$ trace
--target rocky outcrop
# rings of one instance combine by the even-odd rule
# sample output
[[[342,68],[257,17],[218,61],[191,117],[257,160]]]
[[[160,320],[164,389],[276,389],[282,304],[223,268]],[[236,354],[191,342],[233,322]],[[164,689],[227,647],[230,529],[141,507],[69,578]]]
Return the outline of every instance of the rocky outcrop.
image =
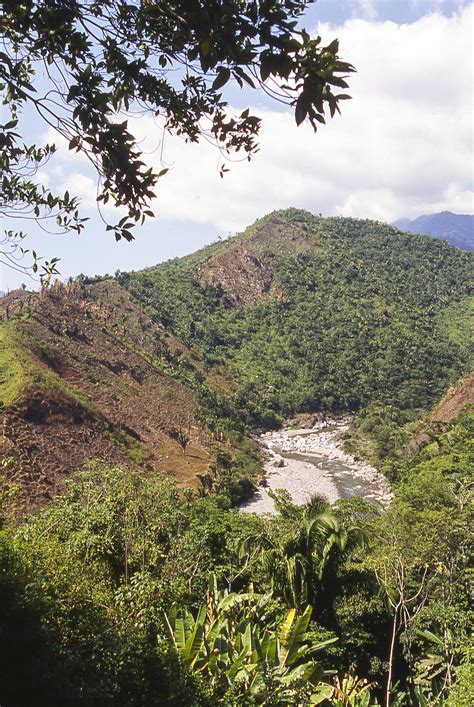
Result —
[[[274,217],[268,219],[243,238],[211,258],[195,270],[200,285],[215,287],[223,291],[231,304],[236,307],[259,304],[263,302],[283,298],[283,292],[275,278],[275,273],[272,266],[270,255],[295,255],[315,247],[299,227]]]

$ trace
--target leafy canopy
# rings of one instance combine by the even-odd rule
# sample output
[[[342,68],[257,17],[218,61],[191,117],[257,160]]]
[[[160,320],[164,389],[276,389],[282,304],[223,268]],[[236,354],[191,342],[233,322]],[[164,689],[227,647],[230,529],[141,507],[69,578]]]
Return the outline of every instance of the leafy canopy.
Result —
[[[0,30],[3,40],[0,55],[0,96],[12,115],[2,126],[0,165],[4,176],[0,186],[0,215],[32,214],[39,219],[54,218],[60,230],[82,229],[76,201],[67,194],[58,197],[32,181],[38,168],[54,151],[54,146],[39,148],[23,144],[19,117],[25,108],[34,108],[42,120],[66,139],[70,149],[85,154],[99,175],[98,201],[124,207],[125,217],[106,227],[114,232],[116,239],[133,239],[132,228],[154,214],[148,208],[158,180],[167,170],[156,173],[143,163],[140,148],[124,117],[143,112],[162,118],[165,130],[183,136],[187,141],[198,142],[202,137],[212,140],[227,156],[237,152],[249,159],[257,151],[260,120],[247,109],[234,116],[221,90],[230,82],[242,87],[261,88],[271,97],[293,107],[297,125],[308,119],[315,130],[324,123],[326,108],[333,117],[348,95],[337,91],[348,87],[344,77],[355,69],[338,58],[338,40],[323,47],[320,37],[313,38],[297,24],[308,2],[304,0],[266,0],[262,2],[233,0],[199,2],[195,0],[127,2],[123,0],[26,0],[22,2],[0,0]],[[21,242],[24,233],[9,232],[3,245]],[[41,74],[41,82],[34,81]]]
[[[202,352],[209,366],[225,362],[242,385],[241,407],[253,405],[256,425],[264,426],[272,413],[287,416],[297,411],[332,410],[359,410],[371,404],[389,405],[396,419],[396,411],[430,407],[458,377],[469,370],[469,333],[461,322],[471,300],[472,256],[444,243],[431,239],[402,233],[383,223],[336,217],[327,219],[294,209],[272,213],[239,236],[208,247],[194,255],[137,272],[120,274],[119,281],[156,321],[171,329],[178,337]],[[231,270],[230,259],[240,257],[238,246],[256,254],[282,293],[281,298],[265,292],[265,297],[237,307],[232,297],[239,287],[237,278],[229,285],[216,270],[222,267]],[[378,459],[386,459],[400,430],[397,419],[383,423],[385,441],[380,440]],[[281,228],[289,245],[304,237],[305,251],[282,254]],[[259,267],[252,268],[252,287],[258,285]],[[245,258],[237,264],[247,268]]]

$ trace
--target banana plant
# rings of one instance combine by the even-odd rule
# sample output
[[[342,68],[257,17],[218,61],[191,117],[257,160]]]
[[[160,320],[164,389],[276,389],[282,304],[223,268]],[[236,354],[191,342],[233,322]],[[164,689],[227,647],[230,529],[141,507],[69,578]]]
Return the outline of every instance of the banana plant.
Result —
[[[222,685],[224,680],[228,687],[241,690],[242,694],[251,694],[257,703],[271,682],[283,701],[291,698],[295,685],[316,686],[324,675],[323,667],[313,659],[313,654],[338,640],[331,639],[314,644],[304,641],[313,610],[309,605],[299,616],[294,608],[289,611],[279,626],[269,625],[266,616],[272,595],[262,595],[251,592],[244,594],[217,592],[213,577],[206,602],[201,605],[194,617],[188,610],[173,605],[165,618],[170,640],[184,663],[192,670],[207,676],[214,685]]]
[[[376,686],[376,683],[370,683],[365,679],[350,674],[341,678],[335,677],[333,685],[322,683],[318,686],[315,692],[311,697],[311,704],[315,705],[323,703],[332,705],[334,707],[369,707],[369,705],[375,707],[378,703],[372,699],[371,694],[372,689]]]

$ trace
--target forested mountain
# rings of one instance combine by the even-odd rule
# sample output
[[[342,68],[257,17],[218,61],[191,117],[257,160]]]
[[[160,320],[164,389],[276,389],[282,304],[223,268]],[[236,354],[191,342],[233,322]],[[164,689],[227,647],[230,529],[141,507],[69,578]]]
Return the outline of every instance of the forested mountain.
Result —
[[[0,703],[6,707],[216,707],[268,707],[471,706],[473,699],[470,588],[473,445],[472,313],[472,255],[436,239],[404,233],[383,223],[338,218],[326,219],[292,209],[270,214],[239,235],[184,258],[113,278],[80,278],[33,293],[22,290],[9,293],[0,301],[0,526]],[[392,483],[393,501],[385,507],[356,496],[333,504],[317,495],[298,506],[281,491],[273,494],[277,515],[269,517],[239,512],[234,506],[251,493],[262,472],[262,451],[251,434],[278,425],[290,414],[356,412],[344,449],[378,467]]]
[[[212,462],[214,445],[227,437],[229,446],[250,427],[270,428],[296,412],[336,412],[359,411],[361,418],[375,406],[397,410],[398,422],[409,421],[434,404],[451,384],[472,368],[472,255],[433,239],[401,233],[386,224],[348,219],[326,219],[292,209],[268,215],[237,237],[213,245],[187,257],[114,279],[79,280],[35,294],[20,290],[2,298],[1,352],[2,454],[12,460],[7,467],[11,480],[20,482],[35,503],[58,493],[65,479],[90,458],[98,457],[109,463],[172,470],[181,485],[193,484]],[[234,500],[246,491],[235,487]]]
[[[404,45],[397,51],[384,23],[345,22],[359,7],[368,16],[380,3],[326,3],[320,19],[342,27],[357,66],[336,38],[304,30],[305,16],[315,28],[309,0],[135,2],[46,0],[1,2],[0,101],[2,108],[0,211],[6,226],[0,241],[0,263],[40,277],[41,292],[0,292],[0,707],[471,707],[474,703],[472,573],[474,426],[472,219],[444,213],[414,226],[435,236],[416,235],[376,221],[318,217],[295,208],[269,214],[242,233],[184,258],[132,272],[54,282],[58,259],[39,256],[18,224],[30,218],[49,235],[83,232],[91,200],[79,201],[91,174],[97,177],[98,228],[121,241],[152,225],[169,147],[187,169],[178,140],[193,144],[205,170],[209,142],[214,144],[221,177],[235,159],[252,159],[276,124],[267,110],[245,109],[250,89],[261,90],[265,108],[278,101],[279,153],[291,154],[290,170],[304,178],[312,157],[308,133],[297,142],[288,130],[287,117],[318,131],[352,96],[350,76],[357,70],[386,91],[347,114],[356,121],[338,129],[339,168],[360,151],[364,169],[371,161],[357,115],[392,141],[386,100],[395,99],[398,122],[417,139],[413,169],[443,141],[454,146],[450,129],[462,133],[467,61],[453,57],[451,35],[462,52],[467,14],[440,8],[439,14],[383,8]],[[167,204],[169,218],[194,218],[179,206],[195,192],[193,169]],[[450,113],[429,110],[430,79]],[[251,501],[265,493],[274,513],[257,512]],[[168,148],[162,156],[150,155],[147,134]],[[341,183],[341,201],[354,186],[347,168]],[[199,185],[205,198],[212,187],[212,179]],[[49,144],[26,139],[45,133]]]
[[[375,401],[401,408],[427,408],[470,366],[470,329],[464,325],[472,303],[473,257],[443,242],[403,233],[383,223],[351,219],[315,217],[304,211],[291,209],[266,216],[241,235],[209,247],[193,255],[139,272],[120,275],[120,281],[153,320],[167,326],[181,339],[199,349],[208,367],[226,361],[263,419],[305,410],[357,410]]]
[[[457,214],[447,211],[421,216],[413,220],[407,219],[400,219],[393,224],[403,231],[419,234],[427,234],[448,242],[464,250],[474,250],[474,215],[470,214]]]

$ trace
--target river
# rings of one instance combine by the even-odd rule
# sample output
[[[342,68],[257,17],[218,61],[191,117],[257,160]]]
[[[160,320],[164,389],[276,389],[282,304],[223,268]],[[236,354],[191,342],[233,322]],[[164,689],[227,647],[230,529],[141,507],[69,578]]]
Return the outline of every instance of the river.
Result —
[[[259,486],[253,497],[239,508],[244,512],[265,513],[275,513],[274,504],[266,489],[286,489],[296,504],[305,504],[313,494],[323,494],[330,503],[356,496],[386,505],[391,501],[392,495],[390,487],[385,477],[374,468],[344,452],[342,448],[341,435],[348,430],[350,418],[343,418],[317,424],[311,429],[293,429],[287,428],[262,434],[258,440],[266,452],[265,475],[263,485]]]

